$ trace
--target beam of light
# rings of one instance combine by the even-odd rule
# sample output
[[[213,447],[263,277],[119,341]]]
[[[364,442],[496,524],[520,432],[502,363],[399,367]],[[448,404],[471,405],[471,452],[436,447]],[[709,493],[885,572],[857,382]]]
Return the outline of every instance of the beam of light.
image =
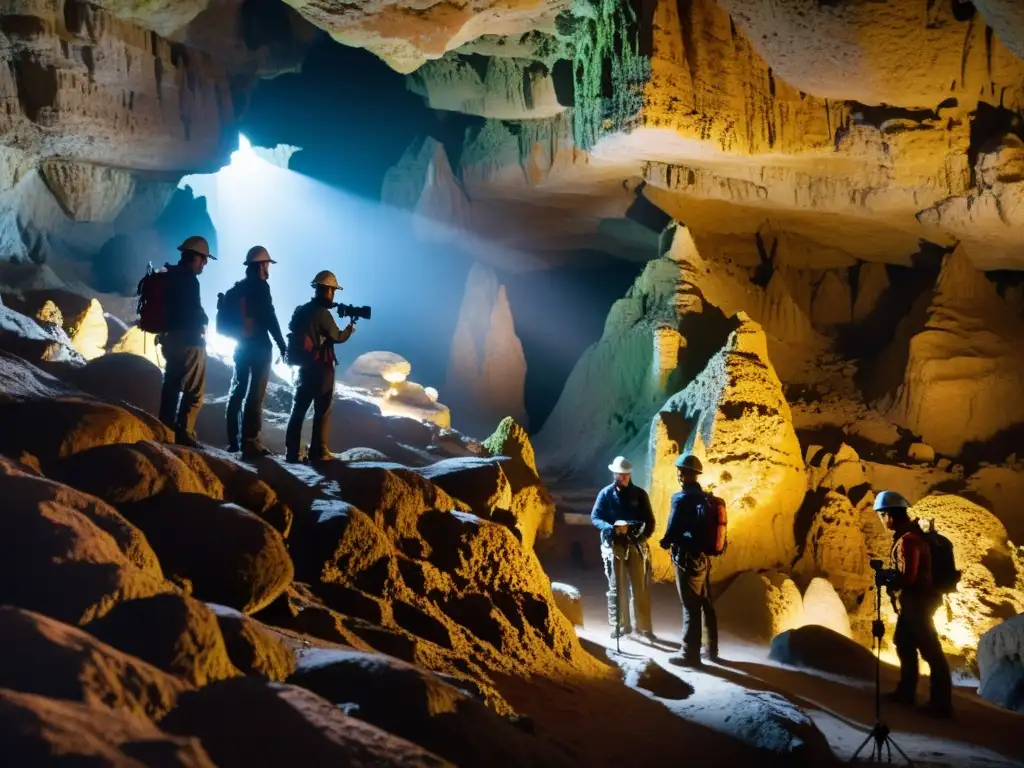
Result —
[[[243,258],[251,245],[264,245],[277,263],[271,266],[270,284],[277,314],[285,336],[294,308],[312,298],[311,279],[320,270],[332,270],[343,287],[335,301],[374,307],[373,319],[361,321],[351,341],[338,347],[339,375],[357,355],[369,350],[394,350],[412,363],[414,379],[432,371],[435,377],[443,375],[470,262],[468,253],[492,252],[497,260],[518,259],[516,254],[461,231],[447,230],[444,244],[424,242],[415,234],[425,226],[421,216],[336,189],[280,165],[281,158],[291,152],[256,152],[247,138],[239,135],[239,149],[231,155],[230,164],[214,174],[185,176],[178,187],[190,187],[196,196],[206,197],[207,210],[217,233],[218,250],[200,278],[203,304],[211,318],[207,341],[210,352],[229,363],[237,343],[215,332],[214,320],[217,297],[244,276]],[[293,380],[293,370],[275,357],[273,372],[289,383]],[[443,231],[444,225],[431,221],[425,225]]]

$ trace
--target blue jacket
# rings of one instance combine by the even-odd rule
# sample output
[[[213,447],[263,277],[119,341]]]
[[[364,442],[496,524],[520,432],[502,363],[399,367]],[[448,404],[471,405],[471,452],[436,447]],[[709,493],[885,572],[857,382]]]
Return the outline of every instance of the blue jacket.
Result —
[[[699,483],[687,483],[681,491],[674,494],[671,500],[670,514],[665,534],[660,543],[663,549],[675,544],[686,552],[688,542],[691,538],[694,525],[697,521],[698,515],[698,504],[704,500],[705,493]]]
[[[614,483],[600,490],[591,513],[592,524],[603,533],[613,528],[615,521],[622,520],[633,523],[643,523],[645,528],[639,538],[644,542],[654,533],[655,521],[648,494],[641,488],[632,484],[621,489]]]

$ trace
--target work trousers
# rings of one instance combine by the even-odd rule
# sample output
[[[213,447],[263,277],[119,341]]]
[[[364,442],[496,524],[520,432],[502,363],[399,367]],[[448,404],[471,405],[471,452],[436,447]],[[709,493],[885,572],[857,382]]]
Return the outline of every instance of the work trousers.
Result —
[[[918,653],[929,666],[931,703],[941,707],[951,705],[952,687],[951,674],[934,623],[934,615],[941,604],[941,597],[936,594],[924,594],[903,589],[899,598],[899,614],[894,632],[894,643],[900,663],[900,680],[898,691],[909,698],[915,697],[919,674]]]
[[[335,373],[333,365],[314,363],[300,368],[294,396],[293,405],[286,433],[286,448],[288,457],[298,457],[300,453],[301,429],[311,403],[314,409],[310,449],[310,457],[315,458],[324,458],[330,455],[326,441],[334,395]]]
[[[708,652],[713,655],[718,654],[718,631],[716,614],[710,595],[710,585],[709,581],[711,561],[707,555],[701,554],[692,555],[680,554],[676,559],[676,584],[683,611],[682,636],[683,652],[686,657],[699,657],[702,638],[702,630],[706,628]]]
[[[161,397],[159,419],[177,432],[182,432],[190,438],[195,439],[195,425],[198,414],[202,406],[206,380],[207,359],[205,345],[184,342],[178,334],[170,333],[162,335],[161,344],[165,361],[165,369]]]
[[[260,447],[263,405],[269,380],[272,361],[272,348],[268,345],[259,345],[240,343],[236,348],[234,356],[234,370],[226,414],[228,444],[233,447],[240,445],[243,449]],[[239,418],[241,412],[241,443],[239,439]],[[244,399],[244,412],[242,409]]]
[[[646,543],[626,545],[620,544],[611,545],[602,543],[601,553],[609,588],[607,593],[609,625],[625,630],[635,629],[639,632],[652,632],[650,589],[650,554]],[[632,603],[633,622],[630,621],[630,603]]]

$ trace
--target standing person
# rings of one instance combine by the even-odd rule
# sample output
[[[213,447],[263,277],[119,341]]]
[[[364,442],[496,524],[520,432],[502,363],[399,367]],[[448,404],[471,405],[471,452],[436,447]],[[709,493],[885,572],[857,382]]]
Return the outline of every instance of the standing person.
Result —
[[[695,456],[688,454],[676,459],[677,476],[681,489],[671,498],[671,509],[665,534],[660,542],[660,546],[671,551],[676,573],[676,584],[683,611],[682,646],[680,653],[669,660],[673,663],[682,666],[701,667],[702,629],[707,627],[707,658],[712,661],[718,661],[718,642],[717,619],[710,595],[711,557],[706,553],[701,529],[708,509],[708,498],[698,479],[703,470],[700,460]]]
[[[898,617],[893,638],[900,664],[900,681],[896,689],[887,695],[887,700],[914,706],[919,670],[918,652],[930,667],[930,699],[925,708],[926,713],[940,717],[952,716],[952,684],[950,671],[932,618],[942,603],[942,595],[933,585],[931,548],[917,520],[909,517],[909,502],[900,494],[893,491],[884,491],[875,498],[874,508],[887,528],[893,532],[892,569],[894,581],[890,588],[898,591]]]
[[[654,532],[655,522],[648,493],[632,483],[632,464],[625,458],[619,455],[608,467],[615,481],[598,493],[591,515],[592,524],[599,529],[601,537],[601,553],[609,585],[608,598],[608,615],[613,639],[631,634],[630,607],[631,602],[638,635],[650,641],[656,640],[652,628],[650,594],[650,554],[647,541]]]
[[[286,357],[286,347],[274,306],[268,281],[271,264],[275,263],[265,247],[256,245],[249,250],[245,258],[246,276],[225,294],[219,305],[218,316],[218,330],[223,333],[220,327],[223,319],[227,321],[233,336],[238,340],[234,355],[234,370],[226,415],[229,451],[236,452],[241,448],[243,459],[249,460],[269,455],[271,451],[263,445],[261,439],[262,411],[272,364],[272,340],[276,343],[282,357]],[[241,411],[241,442],[239,442],[239,419]]]
[[[194,431],[197,417],[202,405],[206,379],[206,343],[205,336],[208,318],[201,304],[199,277],[210,259],[216,258],[211,254],[207,240],[200,236],[190,236],[178,248],[181,255],[177,265],[167,265],[166,330],[158,336],[158,343],[162,346],[165,364],[159,416],[160,420],[174,430],[177,443],[193,447],[199,446]]]
[[[333,345],[346,342],[355,330],[355,319],[343,330],[339,328],[330,311],[334,306],[335,291],[342,289],[333,273],[321,270],[310,284],[316,291],[313,299],[295,310],[289,326],[288,363],[299,366],[298,379],[286,435],[286,460],[293,463],[301,462],[300,447],[302,425],[310,405],[314,407],[311,441],[307,458],[312,462],[329,460],[333,457],[327,447],[326,440],[334,394],[336,358]]]

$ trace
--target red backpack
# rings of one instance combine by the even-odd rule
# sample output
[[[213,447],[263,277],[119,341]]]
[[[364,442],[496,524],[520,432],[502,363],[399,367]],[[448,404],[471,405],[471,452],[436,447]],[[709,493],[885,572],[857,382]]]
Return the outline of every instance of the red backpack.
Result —
[[[158,334],[168,331],[167,304],[167,294],[169,278],[169,274],[166,269],[154,270],[151,262],[147,268],[146,275],[140,280],[137,290],[138,299],[137,304],[138,326],[143,332]]]
[[[695,534],[695,542],[699,551],[710,556],[718,556],[723,554],[727,547],[727,509],[724,500],[710,493],[706,493],[703,502],[698,505],[699,511],[699,522]]]

